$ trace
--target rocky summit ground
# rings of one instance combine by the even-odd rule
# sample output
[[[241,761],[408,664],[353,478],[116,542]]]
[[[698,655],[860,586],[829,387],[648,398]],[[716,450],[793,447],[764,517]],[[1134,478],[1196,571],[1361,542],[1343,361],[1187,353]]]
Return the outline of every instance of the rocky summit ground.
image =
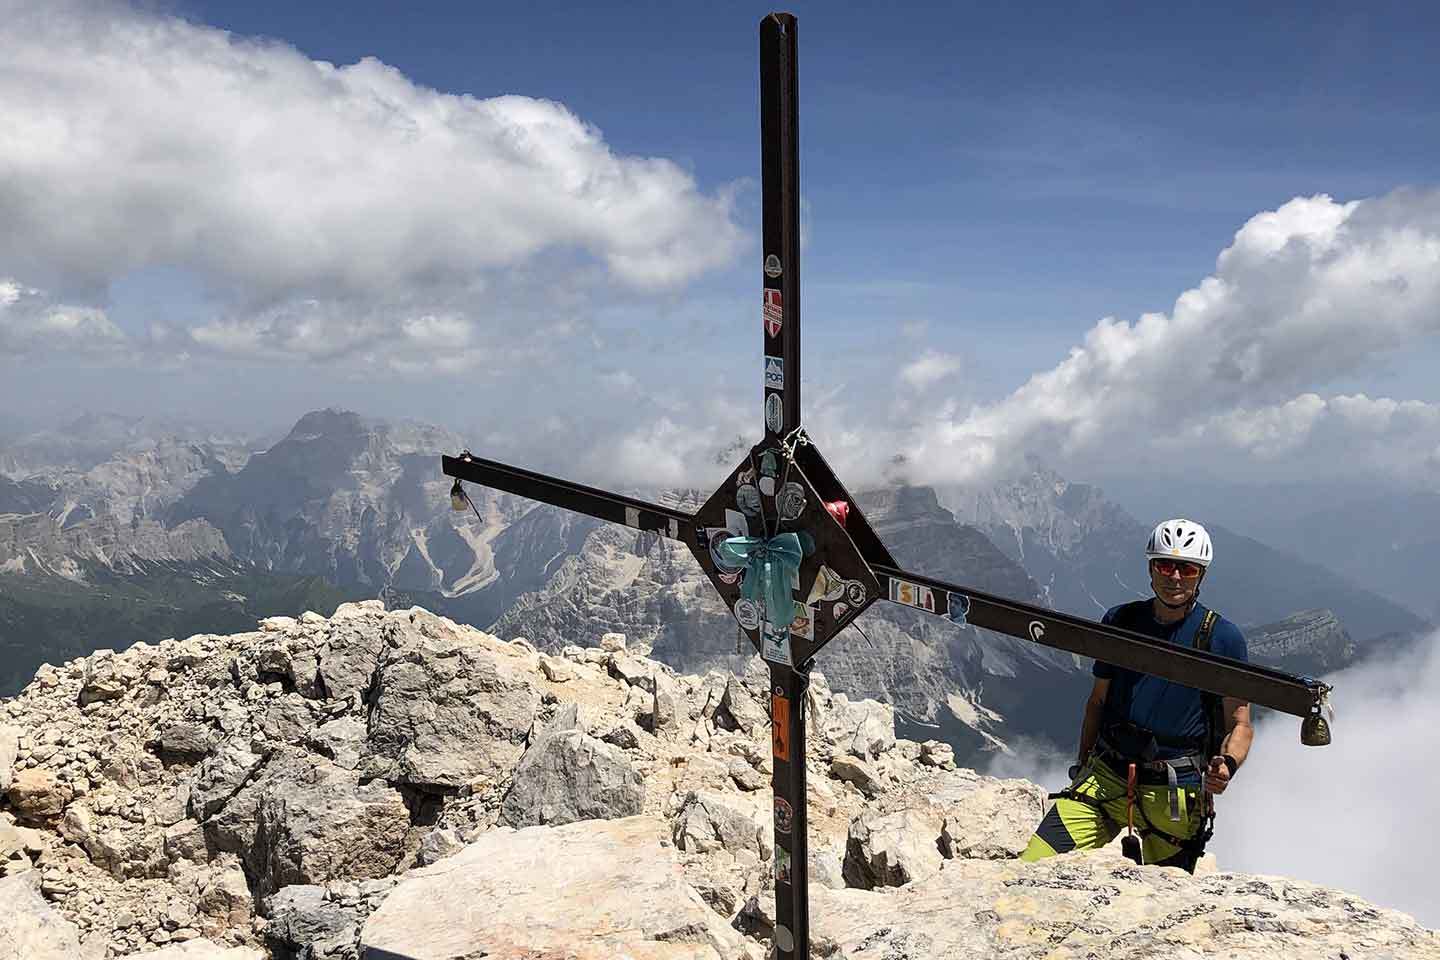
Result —
[[[0,960],[143,956],[156,960],[570,958],[761,960],[775,925],[766,668],[756,659],[745,676],[686,676],[628,651],[618,634],[550,656],[417,609],[389,612],[369,602],[343,605],[332,615],[265,619],[256,633],[193,636],[43,667],[20,695],[0,704]],[[1135,866],[1111,849],[1025,865],[1015,858],[1045,807],[1045,790],[1024,780],[995,780],[955,766],[947,746],[895,739],[892,710],[872,700],[852,702],[816,675],[808,700],[812,954],[854,960],[942,958],[1440,958],[1440,937],[1403,915],[1326,887],[1270,876]]]

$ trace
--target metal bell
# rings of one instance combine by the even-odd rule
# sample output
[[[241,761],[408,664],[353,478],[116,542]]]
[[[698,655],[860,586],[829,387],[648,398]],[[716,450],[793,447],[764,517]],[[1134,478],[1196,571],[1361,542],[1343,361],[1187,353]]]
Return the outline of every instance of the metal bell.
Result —
[[[459,479],[456,479],[453,484],[450,493],[452,509],[458,512],[463,512],[467,506],[467,496],[463,490]]]
[[[1322,746],[1331,744],[1331,736],[1329,724],[1326,718],[1320,712],[1313,712],[1302,721],[1301,732],[1301,741],[1304,746]]]

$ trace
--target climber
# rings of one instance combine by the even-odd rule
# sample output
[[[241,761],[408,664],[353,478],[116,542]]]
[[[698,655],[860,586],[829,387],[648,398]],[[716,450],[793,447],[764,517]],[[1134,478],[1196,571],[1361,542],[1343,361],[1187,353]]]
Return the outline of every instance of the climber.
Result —
[[[1253,734],[1248,702],[1222,697],[1096,660],[1093,667],[1094,685],[1085,707],[1077,764],[1070,769],[1071,785],[1050,797],[1056,801],[1041,821],[1020,859],[1030,862],[1059,853],[1104,847],[1121,831],[1128,833],[1122,844],[1125,855],[1139,863],[1181,867],[1192,874],[1214,827],[1213,797],[1223,793],[1248,754]],[[1145,548],[1154,597],[1111,607],[1101,622],[1243,661],[1248,660],[1245,638],[1235,625],[1198,602],[1199,587],[1214,556],[1210,536],[1199,523],[1174,518],[1156,525]]]

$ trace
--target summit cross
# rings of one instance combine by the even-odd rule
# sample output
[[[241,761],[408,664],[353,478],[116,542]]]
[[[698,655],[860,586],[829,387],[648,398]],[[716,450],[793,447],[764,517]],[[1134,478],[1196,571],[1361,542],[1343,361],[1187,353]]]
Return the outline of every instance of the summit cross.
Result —
[[[774,947],[777,960],[809,958],[809,928],[806,795],[806,695],[812,667],[821,648],[877,600],[906,605],[955,622],[1008,635],[1304,718],[1302,742],[1321,746],[1330,739],[1322,714],[1330,687],[1319,681],[1173,644],[1146,635],[901,570],[802,427],[800,334],[797,27],[793,14],[772,12],[760,22],[760,91],[763,210],[762,306],[764,435],[694,514],[462,453],[441,458],[443,474],[455,478],[456,509],[465,509],[462,479],[682,542],[688,547],[770,670],[775,899]]]

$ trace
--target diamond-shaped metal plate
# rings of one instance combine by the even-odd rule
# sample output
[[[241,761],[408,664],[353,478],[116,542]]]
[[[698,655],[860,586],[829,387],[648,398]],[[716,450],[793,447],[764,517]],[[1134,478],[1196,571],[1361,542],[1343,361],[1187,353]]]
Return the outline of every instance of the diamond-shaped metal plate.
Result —
[[[880,595],[879,583],[845,528],[831,515],[800,465],[785,456],[780,446],[757,445],[694,516],[695,538],[691,550],[751,641],[767,661],[800,667]],[[741,595],[746,570],[727,567],[714,551],[727,537],[771,537],[791,532],[799,534],[806,551],[790,593],[802,606],[802,613],[787,624],[772,623],[762,604],[753,604]],[[851,519],[859,515],[853,502],[849,506]]]

